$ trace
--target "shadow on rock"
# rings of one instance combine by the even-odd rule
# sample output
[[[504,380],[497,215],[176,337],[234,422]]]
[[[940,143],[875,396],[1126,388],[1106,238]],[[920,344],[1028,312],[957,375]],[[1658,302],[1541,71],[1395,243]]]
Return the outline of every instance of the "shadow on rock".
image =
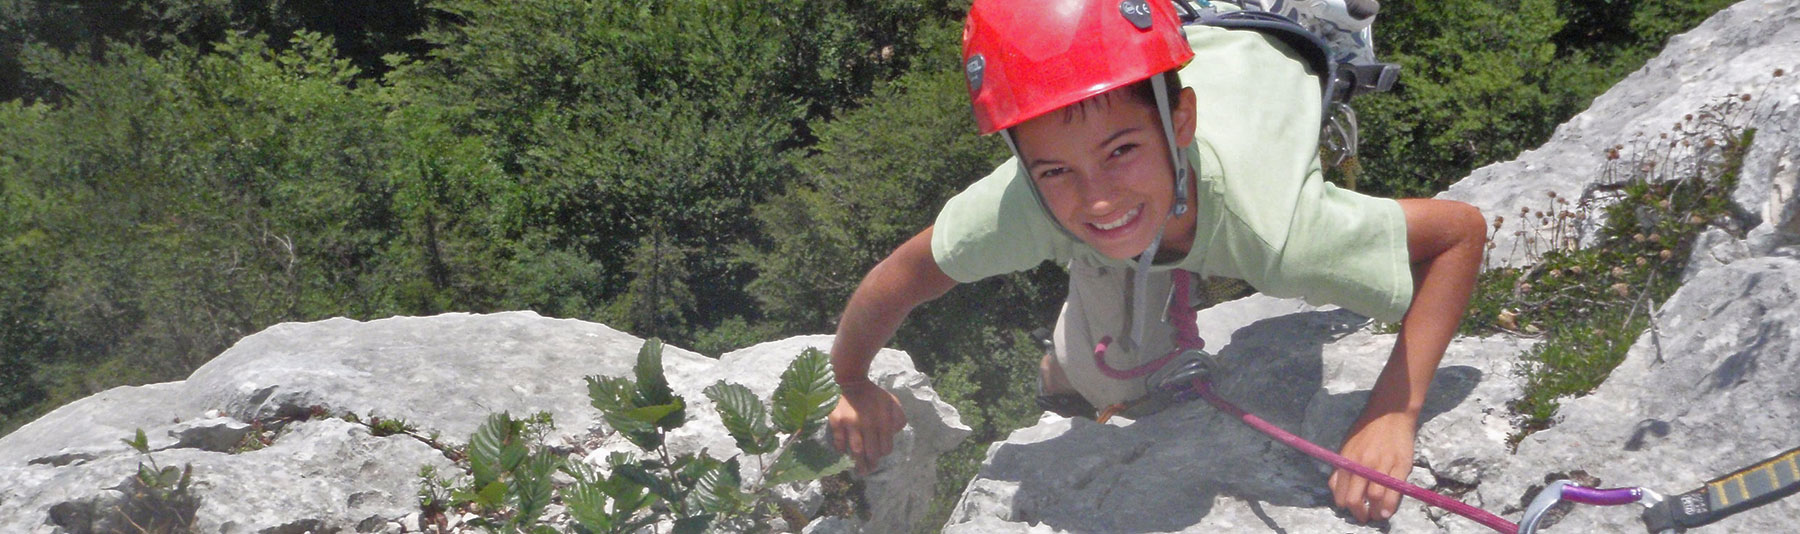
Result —
[[[980,478],[1016,483],[1011,519],[1074,532],[1167,532],[1191,527],[1207,517],[1220,494],[1241,499],[1260,509],[1261,503],[1289,507],[1329,507],[1328,466],[1276,442],[1205,403],[1196,400],[1123,425],[1100,425],[1084,419],[1057,421],[1022,430],[994,448]],[[1219,352],[1225,369],[1213,377],[1216,390],[1227,399],[1275,425],[1303,435],[1302,428],[1324,429],[1309,438],[1334,449],[1368,397],[1368,389],[1334,395],[1324,390],[1324,348],[1367,325],[1366,318],[1342,310],[1298,313],[1262,320],[1235,331],[1230,344]],[[1440,369],[1421,417],[1421,423],[1464,402],[1484,375],[1473,367],[1456,366]],[[1387,357],[1384,349],[1378,360],[1348,364],[1381,366]],[[1267,518],[1262,523],[1276,532],[1283,529]]]

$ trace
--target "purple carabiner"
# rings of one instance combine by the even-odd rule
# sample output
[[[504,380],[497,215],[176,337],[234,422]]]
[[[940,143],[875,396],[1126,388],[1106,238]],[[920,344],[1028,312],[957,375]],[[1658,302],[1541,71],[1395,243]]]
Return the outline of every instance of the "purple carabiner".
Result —
[[[1552,506],[1562,500],[1592,505],[1609,506],[1643,503],[1646,507],[1652,506],[1662,501],[1662,497],[1653,491],[1643,488],[1615,488],[1599,489],[1575,485],[1566,480],[1557,480],[1549,484],[1532,500],[1519,524],[1518,534],[1535,534],[1539,523]]]

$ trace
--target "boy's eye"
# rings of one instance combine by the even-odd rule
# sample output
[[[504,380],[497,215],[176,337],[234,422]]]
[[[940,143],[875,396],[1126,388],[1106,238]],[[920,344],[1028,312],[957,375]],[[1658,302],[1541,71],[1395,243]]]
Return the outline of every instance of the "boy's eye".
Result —
[[[1125,144],[1114,149],[1110,155],[1113,157],[1117,157],[1122,156],[1136,149],[1139,146],[1136,144]]]
[[[1038,174],[1039,179],[1046,179],[1055,177],[1064,174],[1068,170],[1064,167],[1057,167],[1042,171]]]

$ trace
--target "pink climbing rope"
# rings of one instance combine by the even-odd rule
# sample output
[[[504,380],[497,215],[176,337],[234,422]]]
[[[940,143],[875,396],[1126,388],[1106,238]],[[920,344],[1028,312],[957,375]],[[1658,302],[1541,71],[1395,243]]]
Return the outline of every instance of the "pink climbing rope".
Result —
[[[1176,344],[1175,348],[1163,356],[1139,366],[1122,370],[1111,367],[1105,360],[1106,349],[1112,342],[1112,336],[1103,337],[1095,347],[1094,360],[1099,371],[1107,377],[1118,380],[1126,380],[1135,379],[1151,373],[1161,368],[1185,350],[1201,350],[1204,346],[1204,341],[1197,332],[1195,311],[1188,306],[1189,296],[1190,274],[1186,271],[1177,269],[1172,272],[1172,283],[1175,291],[1168,308],[1172,321],[1177,327],[1172,335]]]
[[[1314,458],[1367,479],[1433,506],[1453,512],[1504,534],[1516,534],[1519,528],[1516,524],[1479,508],[1409,483],[1350,460],[1336,453],[1305,440],[1235,406],[1212,391],[1208,382],[1196,378],[1191,385],[1197,393],[1216,408],[1239,419],[1249,426],[1269,436],[1282,444],[1300,451]]]

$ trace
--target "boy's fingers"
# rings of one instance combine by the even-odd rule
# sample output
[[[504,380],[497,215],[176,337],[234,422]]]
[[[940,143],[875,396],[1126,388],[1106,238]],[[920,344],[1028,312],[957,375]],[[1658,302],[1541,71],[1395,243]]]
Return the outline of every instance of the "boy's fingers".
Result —
[[[1387,519],[1395,513],[1403,496],[1399,491],[1383,487],[1383,492],[1378,505],[1382,519]],[[1394,469],[1390,470],[1389,474],[1399,479],[1405,480],[1411,469],[1411,463],[1403,462]]]
[[[1367,522],[1369,517],[1368,508],[1368,503],[1365,497],[1367,480],[1359,476],[1348,475],[1346,485],[1347,490],[1343,494],[1349,502],[1347,508],[1359,523]]]
[[[1365,500],[1368,505],[1366,513],[1369,519],[1378,520],[1385,519],[1390,516],[1388,500],[1389,494],[1398,495],[1398,494],[1379,484],[1371,483],[1367,485],[1367,492]]]

